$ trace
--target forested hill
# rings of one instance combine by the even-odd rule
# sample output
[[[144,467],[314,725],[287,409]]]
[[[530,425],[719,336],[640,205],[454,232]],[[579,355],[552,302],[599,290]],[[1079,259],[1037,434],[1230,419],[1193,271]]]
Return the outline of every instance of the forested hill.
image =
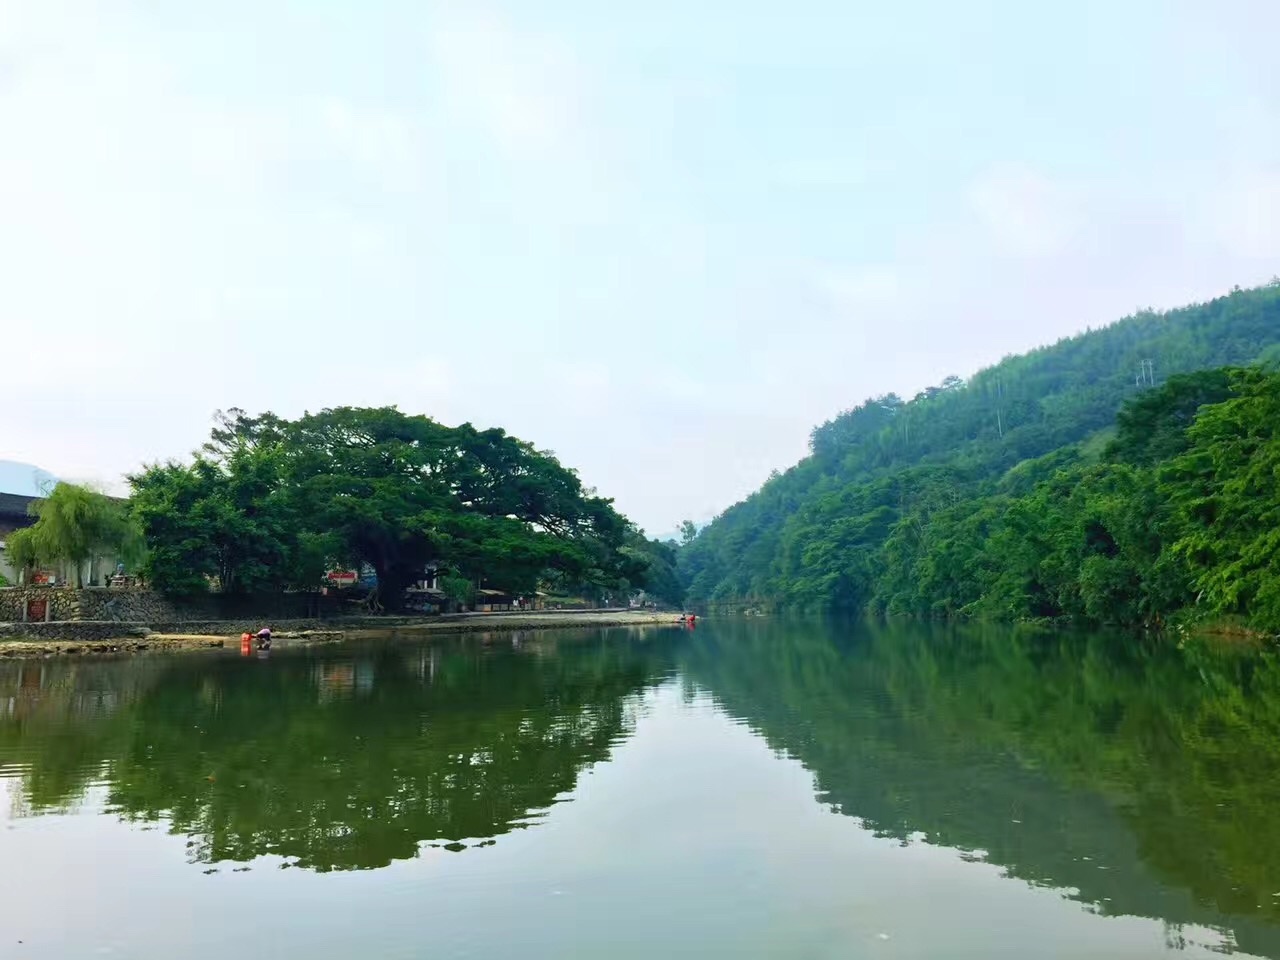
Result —
[[[977,499],[1026,495],[1063,465],[1096,462],[1112,435],[1117,414],[1126,403],[1165,386],[1171,377],[1195,370],[1242,366],[1280,359],[1280,282],[1233,293],[1210,302],[1163,313],[1148,311],[1002,362],[965,380],[953,376],[907,401],[893,394],[873,398],[812,430],[810,456],[785,473],[773,475],[760,490],[722,514],[681,552],[682,573],[690,584],[689,602],[860,608],[891,605],[884,583],[890,538],[913,540],[915,551],[929,547],[938,532],[924,529],[936,516]],[[1047,603],[1047,614],[1061,612],[1058,605]]]

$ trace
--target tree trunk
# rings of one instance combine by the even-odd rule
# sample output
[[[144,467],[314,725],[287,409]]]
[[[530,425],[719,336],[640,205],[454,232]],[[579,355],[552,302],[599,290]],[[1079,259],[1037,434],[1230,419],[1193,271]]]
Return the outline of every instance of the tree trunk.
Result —
[[[412,581],[411,575],[407,575],[402,566],[385,560],[385,556],[372,563],[378,582],[377,591],[379,600],[387,612],[397,612],[404,607],[404,592]]]

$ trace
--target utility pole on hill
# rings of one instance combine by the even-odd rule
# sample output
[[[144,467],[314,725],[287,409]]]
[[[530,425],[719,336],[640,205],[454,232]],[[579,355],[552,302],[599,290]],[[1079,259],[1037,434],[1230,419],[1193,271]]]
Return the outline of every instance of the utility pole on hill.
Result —
[[[1003,428],[1001,402],[1003,393],[1001,376],[997,374],[996,379],[996,409],[999,438],[1003,441]]]
[[[1140,360],[1140,367],[1138,375],[1135,381],[1135,386],[1143,387],[1141,386],[1154,387],[1154,361],[1150,359]]]

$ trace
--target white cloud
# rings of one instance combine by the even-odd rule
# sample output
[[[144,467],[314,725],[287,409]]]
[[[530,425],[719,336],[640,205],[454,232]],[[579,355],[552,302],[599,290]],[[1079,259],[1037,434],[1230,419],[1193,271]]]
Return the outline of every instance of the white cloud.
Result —
[[[374,104],[357,104],[342,98],[328,98],[319,104],[318,112],[322,128],[338,149],[362,172],[384,186],[397,191],[418,191],[439,181],[438,164],[434,162],[420,119],[405,112]]]
[[[459,177],[473,176],[478,168],[488,178],[489,202],[503,205],[513,221],[548,234],[544,242],[558,243],[582,229],[612,229],[630,216],[627,205],[637,184],[627,176],[629,148],[623,147],[617,132],[626,120],[615,115],[606,79],[589,73],[574,49],[560,37],[530,28],[490,8],[470,4],[442,15],[429,35],[430,73],[444,109],[435,133],[454,162],[467,168]]]
[[[1044,257],[1062,252],[1080,231],[1083,221],[1080,209],[1080,198],[1059,184],[1032,170],[1014,165],[992,167],[973,182],[968,189],[968,201],[979,222],[1001,251],[1017,256]]]
[[[1231,255],[1280,263],[1280,170],[1271,173],[1261,172],[1248,175],[1212,194],[1208,214],[1216,239]]]
[[[269,85],[248,98],[217,92],[221,78],[173,50],[148,20],[94,16],[94,7],[16,4],[20,19],[0,0],[0,265],[0,328],[29,334],[27,351],[6,370],[21,413],[4,432],[1,454],[31,459],[66,475],[108,478],[149,459],[184,453],[197,444],[213,409],[230,405],[284,410],[345,401],[341,364],[363,335],[394,342],[380,327],[432,312],[426,288],[431,279],[438,172],[412,116],[380,104],[292,97]],[[413,369],[403,375],[418,387],[404,398],[438,401],[441,379]],[[395,217],[387,217],[387,191],[396,194]],[[405,230],[412,231],[413,257],[406,252]],[[370,384],[388,380],[371,371]]]
[[[848,268],[827,267],[814,271],[814,282],[818,290],[837,308],[855,313],[881,309],[893,303],[901,294],[901,279],[897,270],[883,265]]]
[[[465,11],[451,12],[430,35],[430,55],[451,109],[463,120],[481,126],[501,148],[518,157],[563,153],[581,147],[584,79],[568,49],[551,37],[517,29],[510,21],[494,12],[481,12],[471,6]]]

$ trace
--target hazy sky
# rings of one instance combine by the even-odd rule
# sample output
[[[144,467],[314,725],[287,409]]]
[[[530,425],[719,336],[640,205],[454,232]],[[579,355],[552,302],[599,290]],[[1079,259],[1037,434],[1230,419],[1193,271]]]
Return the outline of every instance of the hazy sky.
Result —
[[[1077,0],[1073,3],[807,0],[484,0],[449,2],[58,3],[53,0],[0,0],[0,320],[5,358],[0,457],[35,462],[61,475],[110,481],[144,461],[184,455],[205,438],[213,410],[232,405],[290,415],[337,404],[394,404],[447,421],[500,426],[555,452],[653,534],[719,511],[804,454],[810,427],[873,393],[918,388],[1147,305],[1172,306],[1280,274],[1280,5],[1271,0]]]

